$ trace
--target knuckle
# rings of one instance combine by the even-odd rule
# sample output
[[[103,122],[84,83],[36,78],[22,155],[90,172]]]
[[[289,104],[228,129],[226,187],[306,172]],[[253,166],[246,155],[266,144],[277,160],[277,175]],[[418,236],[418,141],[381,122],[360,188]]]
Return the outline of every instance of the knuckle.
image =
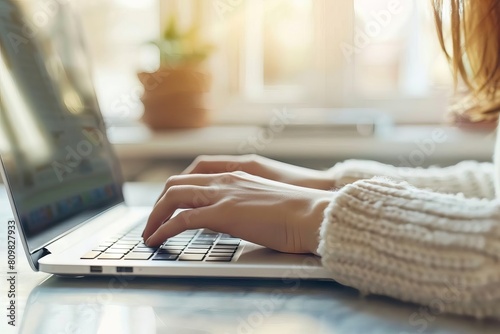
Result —
[[[193,228],[194,224],[194,220],[193,217],[197,214],[197,210],[187,210],[179,213],[178,216],[179,221],[182,228],[187,230]]]
[[[181,190],[182,186],[174,185],[168,188],[165,193],[166,197],[169,197],[178,192]]]
[[[165,184],[165,188],[167,189],[175,185],[177,182],[179,178],[178,176],[170,176],[167,180]]]
[[[258,169],[261,165],[261,157],[255,154],[250,154],[252,155],[247,155],[245,158],[245,165],[247,170],[251,170],[254,171]]]
[[[216,200],[222,196],[224,186],[224,182],[228,183],[224,180],[220,182],[212,184],[209,188],[208,186],[206,190],[204,193],[205,197],[206,197],[207,201],[212,201]]]
[[[201,155],[199,156],[194,160],[195,164],[199,165],[202,164],[206,163],[208,160],[208,156],[206,155]]]
[[[221,208],[226,209],[234,207],[238,204],[238,200],[237,197],[233,196],[225,196],[227,197],[222,200],[221,200],[219,204]]]
[[[246,172],[242,171],[233,171],[235,172],[231,172],[231,176],[236,179],[237,179],[247,176],[245,175],[249,175]]]
[[[260,166],[260,163],[256,160],[251,160],[246,163],[247,169],[247,170],[251,171],[255,171],[254,172],[258,170]]]
[[[244,159],[248,162],[256,162],[259,158],[260,157],[256,154],[248,154],[244,156]]]
[[[190,221],[189,216],[190,218],[189,211],[181,211],[177,216],[177,217],[179,221],[181,226],[185,228],[188,226],[188,222]]]
[[[229,172],[221,173],[216,182],[218,184],[228,184],[236,182],[244,177],[244,176],[248,174],[242,171],[233,171]]]
[[[231,183],[234,181],[234,173],[236,172],[225,172],[216,176],[213,180],[212,184],[215,185],[221,185]]]
[[[245,167],[245,163],[241,159],[233,158],[231,159],[226,160],[224,170],[227,172],[235,171],[244,169]]]
[[[206,161],[206,160],[205,156],[197,156],[193,161],[190,166],[192,170],[192,171],[196,171],[203,167],[205,165]]]

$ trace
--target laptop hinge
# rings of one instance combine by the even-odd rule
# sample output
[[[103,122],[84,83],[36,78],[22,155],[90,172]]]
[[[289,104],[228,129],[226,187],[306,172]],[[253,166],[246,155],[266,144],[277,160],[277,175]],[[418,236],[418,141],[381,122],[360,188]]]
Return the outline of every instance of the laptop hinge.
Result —
[[[36,270],[39,270],[39,260],[44,257],[51,254],[51,252],[46,248],[42,248],[40,249],[35,251],[31,253],[31,257],[36,268]]]

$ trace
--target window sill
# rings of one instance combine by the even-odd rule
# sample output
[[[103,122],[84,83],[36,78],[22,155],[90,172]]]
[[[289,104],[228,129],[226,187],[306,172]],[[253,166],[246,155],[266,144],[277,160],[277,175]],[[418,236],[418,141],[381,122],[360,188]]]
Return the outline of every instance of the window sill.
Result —
[[[274,131],[267,127],[257,126],[212,126],[200,129],[180,130],[164,132],[153,132],[141,124],[124,127],[110,127],[109,136],[120,159],[126,160],[149,159],[191,159],[202,154],[226,154],[230,155],[254,153],[284,160],[310,159],[340,160],[353,158],[360,159],[372,159],[412,166],[423,166],[431,164],[454,163],[463,160],[491,161],[495,141],[494,134],[464,132],[455,128],[443,126],[394,126],[367,136],[348,134],[318,134],[313,128],[309,135],[303,132],[295,137],[293,133]]]

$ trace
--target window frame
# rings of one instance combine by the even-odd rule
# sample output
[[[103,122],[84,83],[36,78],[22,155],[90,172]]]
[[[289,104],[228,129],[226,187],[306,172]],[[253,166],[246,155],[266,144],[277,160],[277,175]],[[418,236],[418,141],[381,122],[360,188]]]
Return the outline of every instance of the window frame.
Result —
[[[244,27],[237,37],[238,44],[225,43],[219,53],[225,55],[223,60],[210,61],[210,65],[215,74],[223,61],[230,77],[216,88],[215,94],[224,102],[216,106],[217,112],[215,116],[215,122],[233,122],[238,119],[245,123],[259,123],[274,106],[286,106],[292,108],[302,107],[327,109],[354,108],[365,108],[380,110],[398,124],[430,124],[441,123],[443,119],[443,112],[435,112],[445,110],[449,102],[450,90],[444,89],[425,96],[400,95],[388,98],[374,99],[360,97],[356,92],[354,82],[355,61],[348,61],[340,47],[343,42],[354,46],[355,22],[355,0],[313,0],[314,22],[314,45],[315,51],[313,84],[305,89],[289,86],[281,87],[265,86],[263,74],[264,66],[262,47],[256,47],[255,42],[260,40],[263,46],[262,39],[254,36],[262,36],[264,0],[217,0],[229,6],[241,5],[245,11],[244,18]],[[217,16],[214,2],[201,1],[204,23],[211,23],[231,18]],[[179,0],[160,1],[160,27],[164,28],[168,19],[168,13],[181,7]],[[196,0],[182,0],[183,14],[196,7]],[[328,13],[344,13],[334,20],[330,20]],[[243,112],[256,114],[239,117],[233,113]],[[236,36],[225,36],[226,41],[234,40]],[[227,33],[234,34],[234,30]]]

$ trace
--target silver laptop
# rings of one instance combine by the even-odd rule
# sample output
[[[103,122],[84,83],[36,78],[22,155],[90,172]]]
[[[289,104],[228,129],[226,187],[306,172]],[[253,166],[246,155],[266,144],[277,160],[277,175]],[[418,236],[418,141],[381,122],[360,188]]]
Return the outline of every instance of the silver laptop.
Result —
[[[329,276],[315,256],[282,254],[228,235],[206,230],[187,231],[166,241],[158,248],[148,248],[140,237],[151,208],[129,207],[124,202],[119,165],[106,135],[106,131],[93,88],[90,69],[77,19],[69,6],[51,7],[51,16],[43,25],[33,26],[34,11],[41,10],[36,1],[0,0],[0,138],[2,177],[6,185],[20,236],[31,267],[44,272],[65,275],[206,276],[323,279]]]

